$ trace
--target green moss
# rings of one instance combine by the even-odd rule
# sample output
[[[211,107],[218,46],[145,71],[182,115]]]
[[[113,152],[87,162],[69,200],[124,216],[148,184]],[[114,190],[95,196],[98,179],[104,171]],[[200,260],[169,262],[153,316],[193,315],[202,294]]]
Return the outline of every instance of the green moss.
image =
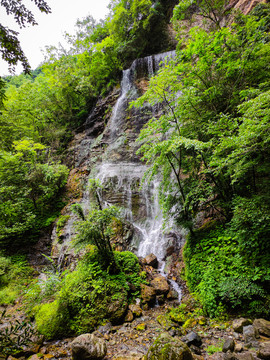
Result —
[[[56,233],[58,237],[60,236],[63,228],[69,219],[70,217],[70,215],[61,215],[58,219],[56,226]]]
[[[142,323],[138,325],[137,324],[136,329],[138,331],[145,331],[146,327],[146,324],[144,323]]]
[[[50,339],[57,338],[64,336],[69,335],[69,314],[66,306],[64,303],[60,303],[56,299],[55,301],[47,304],[42,304],[37,312],[35,317],[37,329],[41,334],[45,336],[46,339]]]
[[[184,324],[187,319],[187,315],[185,309],[186,309],[186,305],[185,304],[181,304],[179,307],[175,308],[174,308],[169,312],[169,316],[171,320],[177,323]]]
[[[169,315],[165,314],[167,315],[158,315],[156,319],[160,325],[161,325],[163,329],[167,331],[171,329],[174,325],[174,323],[170,320]]]

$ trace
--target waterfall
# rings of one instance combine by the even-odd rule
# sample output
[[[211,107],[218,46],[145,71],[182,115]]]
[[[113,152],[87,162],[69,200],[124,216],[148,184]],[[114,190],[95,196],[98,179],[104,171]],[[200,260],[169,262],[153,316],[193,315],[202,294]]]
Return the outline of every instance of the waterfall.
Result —
[[[134,80],[145,77],[151,78],[160,68],[160,62],[165,63],[172,59],[176,56],[176,52],[174,51],[169,51],[162,53],[148,56],[143,58],[137,59],[133,62],[130,69],[131,69],[131,75]]]
[[[149,77],[153,76],[155,72],[159,70],[161,62],[166,62],[174,57],[175,57],[175,51],[170,51],[164,53],[148,56],[143,58],[137,59],[133,62],[130,68],[123,71],[122,79],[121,84],[121,94],[116,103],[113,109],[111,117],[108,125],[109,131],[109,143],[111,144],[116,141],[123,130],[123,125],[126,119],[126,112],[130,101],[135,99],[139,96],[137,89],[135,85],[135,81],[140,78],[145,77]],[[133,112],[137,112],[133,108]],[[111,145],[110,149],[114,147]],[[151,110],[154,112],[154,108]]]
[[[133,97],[136,93],[136,92],[135,88],[131,79],[131,71],[132,70],[128,69],[123,71],[123,74],[121,84],[121,94],[116,103],[113,109],[109,124],[110,136],[109,134],[110,142],[114,140],[121,129],[121,123],[124,119],[125,115],[125,111],[128,105],[128,101],[132,96],[130,93],[133,89]]]
[[[79,172],[90,173],[88,177],[99,179],[103,186],[99,194],[101,200],[104,206],[118,205],[122,208],[127,221],[133,225],[134,235],[129,249],[134,252],[141,258],[153,252],[157,257],[159,262],[159,272],[165,276],[165,260],[170,248],[180,248],[182,236],[174,226],[173,219],[168,219],[164,222],[163,215],[158,202],[159,180],[155,178],[150,184],[141,182],[148,167],[139,161],[136,150],[135,140],[141,128],[154,112],[156,108],[147,107],[146,112],[128,109],[129,103],[140,95],[135,83],[142,78],[148,78],[158,71],[161,62],[174,57],[175,52],[169,52],[135,60],[129,69],[123,71],[123,77],[121,83],[121,93],[113,108],[111,116],[100,139],[105,138],[102,148],[95,148],[96,141],[93,137],[84,137],[77,147],[75,163]],[[76,217],[71,213],[59,240],[55,235],[53,247],[54,251],[53,256],[58,258],[59,266],[64,262],[67,255],[72,259],[73,253],[72,246],[68,246],[76,231],[75,227]],[[86,185],[80,200],[81,204],[86,214],[90,206],[89,192]],[[178,292],[180,300],[181,291],[178,285],[170,279],[171,286]],[[83,160],[88,156],[87,161]]]
[[[174,227],[173,219],[168,219],[164,222],[158,199],[159,183],[157,178],[150,184],[145,183],[141,185],[144,174],[148,167],[131,159],[131,161],[120,161],[112,159],[114,161],[104,161],[96,167],[94,176],[103,184],[104,190],[101,191],[100,196],[105,206],[117,205],[124,209],[124,216],[132,224],[136,231],[136,235],[131,246],[133,251],[140,257],[144,257],[151,253],[155,254],[159,260],[161,274],[166,275],[164,271],[166,254],[169,247],[181,242],[181,237]],[[121,94],[114,106],[110,120],[108,124],[109,130],[109,146],[107,152],[109,157],[112,149],[115,149],[114,142],[118,142],[123,133],[126,119],[126,114],[130,100],[135,99],[138,95],[135,84],[136,79],[145,76],[150,77],[159,69],[161,61],[165,61],[174,57],[175,52],[169,52],[135,60],[129,69],[123,71],[123,76],[121,84]],[[176,282],[169,280],[173,288],[178,292],[180,301],[181,295],[181,290]]]

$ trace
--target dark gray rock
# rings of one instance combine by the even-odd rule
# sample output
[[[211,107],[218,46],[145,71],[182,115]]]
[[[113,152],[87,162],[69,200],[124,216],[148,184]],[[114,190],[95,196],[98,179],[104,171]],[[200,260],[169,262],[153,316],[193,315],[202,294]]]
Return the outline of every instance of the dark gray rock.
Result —
[[[222,350],[225,354],[228,350],[229,351],[233,352],[235,347],[235,343],[233,339],[231,338],[227,338],[224,343],[222,349]]]
[[[217,352],[215,353],[211,355],[210,355],[208,359],[211,360],[223,360],[224,358],[224,353],[222,352]]]
[[[222,353],[224,354],[223,356],[223,360],[236,360],[235,358],[235,354],[230,351],[225,352],[227,353]]]
[[[247,346],[258,347],[258,342],[256,338],[257,336],[257,332],[253,325],[243,326],[243,333],[245,344],[249,345]]]
[[[109,322],[105,324],[106,325],[100,326],[98,327],[97,331],[103,335],[108,334],[111,332],[112,328],[112,324]]]
[[[189,333],[184,337],[181,340],[189,346],[193,345],[196,346],[201,346],[202,342],[201,338],[196,332],[192,331]]]
[[[244,332],[243,331],[243,327],[246,326],[253,324],[251,323],[253,322],[249,319],[243,318],[238,318],[240,319],[235,319],[232,324],[232,326],[235,332],[240,333]]]
[[[259,334],[269,337],[270,337],[270,321],[268,321],[264,319],[255,319],[253,323],[254,328],[259,332]]]
[[[145,257],[145,264],[153,267],[156,268],[158,267],[158,261],[156,256],[155,255],[151,253],[152,254],[150,254]]]
[[[235,357],[235,360],[254,360],[254,358],[252,354],[253,353],[251,353],[247,351],[245,352],[235,354],[237,353],[234,353]]]

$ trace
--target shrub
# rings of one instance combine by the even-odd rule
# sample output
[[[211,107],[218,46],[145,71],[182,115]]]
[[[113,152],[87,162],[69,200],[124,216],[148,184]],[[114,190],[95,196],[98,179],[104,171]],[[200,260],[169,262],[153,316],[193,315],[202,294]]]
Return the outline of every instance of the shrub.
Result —
[[[4,319],[5,326],[1,328],[0,337],[0,354],[4,355],[8,355],[13,354],[23,349],[21,348],[31,342],[31,338],[36,332],[32,324],[26,321],[21,322],[21,324],[18,320],[10,322],[5,319],[5,310],[0,316],[0,323],[1,325]]]
[[[184,248],[184,254],[186,265],[186,275],[188,284],[191,290],[198,294],[200,300],[203,306],[204,312],[211,317],[219,317],[226,311],[243,313],[248,315],[269,317],[269,271],[266,265],[269,257],[267,252],[260,255],[260,257],[247,257],[243,247],[242,228],[238,226],[238,231],[232,232],[236,221],[234,217],[230,225],[226,228],[218,227],[210,231],[202,229],[198,230],[194,236],[190,236]],[[259,255],[258,243],[252,231],[248,240],[257,249]],[[245,211],[240,222],[240,213],[238,216],[238,224],[245,221]],[[256,224],[256,218],[252,221]],[[234,234],[233,238],[230,234]]]
[[[76,269],[72,272],[64,274],[58,293],[54,295],[55,300],[34,309],[38,331],[47,338],[51,339],[69,334],[80,334],[86,332],[93,331],[96,326],[110,320],[114,324],[121,322],[125,314],[129,299],[138,295],[141,281],[140,272],[140,268],[137,257],[133,254],[129,252],[115,252],[115,258],[120,270],[117,274],[113,274],[106,271],[100,261],[100,252],[96,250],[92,245],[88,250],[83,259],[79,261]]]
[[[33,273],[33,269],[30,268],[24,256],[20,255],[15,255],[11,257],[0,256],[0,304],[12,304],[22,293],[26,289],[26,285],[30,282],[30,277]]]

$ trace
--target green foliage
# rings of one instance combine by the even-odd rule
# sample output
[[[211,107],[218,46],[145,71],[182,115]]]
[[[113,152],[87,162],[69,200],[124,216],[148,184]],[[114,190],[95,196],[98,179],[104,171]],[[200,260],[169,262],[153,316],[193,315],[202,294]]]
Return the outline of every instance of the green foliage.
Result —
[[[268,99],[269,73],[269,45],[266,34],[261,29],[261,22],[252,17],[241,17],[229,28],[223,28],[209,33],[197,28],[191,29],[187,42],[179,47],[176,61],[172,61],[159,71],[158,75],[151,79],[148,91],[132,105],[139,106],[147,102],[153,105],[159,103],[163,108],[163,114],[150,120],[141,132],[138,140],[141,145],[140,152],[151,167],[148,172],[150,178],[157,174],[163,176],[161,199],[166,210],[173,210],[181,223],[192,231],[192,221],[198,212],[202,210],[215,213],[225,221],[229,221],[232,214],[232,199],[236,195],[266,191],[267,173],[266,169],[269,165],[267,124],[269,103]]]
[[[75,242],[76,246],[83,247],[88,244],[95,245],[100,255],[101,262],[104,267],[110,269],[109,271],[113,272],[117,272],[117,264],[115,261],[112,249],[110,242],[110,238],[114,235],[114,229],[113,225],[116,218],[119,217],[120,213],[119,209],[113,206],[107,208],[101,209],[94,208],[90,210],[87,216],[85,217],[82,211],[81,207],[76,204],[78,206],[73,207],[80,216],[82,221],[78,223],[77,228],[78,234],[76,235]]]
[[[150,0],[134,0],[130,1],[122,0],[112,6],[113,16],[108,23],[108,27],[111,37],[116,45],[118,55],[123,62],[126,63],[139,57],[167,50],[170,45],[169,42],[166,31],[166,15],[171,4],[167,2],[162,5],[160,1],[154,3]]]
[[[18,32],[8,28],[0,24],[0,51],[2,59],[7,62],[12,70],[15,65],[19,62],[23,64],[24,71],[29,73],[30,69],[30,66],[26,57],[20,45],[18,38]],[[19,3],[15,1],[9,2],[2,1],[1,6],[5,8],[7,14],[12,16],[18,25],[22,28],[28,25],[37,25],[37,23],[32,12],[23,4],[20,1]],[[43,0],[35,1],[35,4],[40,11],[47,13],[47,14],[51,12],[50,8],[47,3]]]
[[[26,286],[30,281],[33,271],[29,266],[26,260],[23,256],[18,255],[14,255],[10,257],[5,256],[0,253],[0,305],[6,305],[11,304],[26,290]]]
[[[181,305],[175,308],[171,309],[170,313],[169,311],[169,316],[171,320],[177,323],[184,324],[187,319],[188,318],[186,308],[186,304],[181,304]]]
[[[223,345],[223,341],[219,341],[218,343],[214,344],[208,346],[205,350],[209,355],[211,355],[217,352],[221,352],[222,350]]]
[[[1,184],[0,191],[0,198],[1,202],[0,209],[0,243],[2,246],[13,241],[14,245],[18,245],[18,240],[21,241],[23,236],[29,231],[34,231],[47,224],[47,219],[54,220],[52,216],[58,209],[55,202],[52,211],[52,199],[56,200],[66,182],[67,176],[67,168],[63,165],[57,164],[51,161],[46,153],[46,147],[39,143],[35,143],[29,140],[23,140],[14,143],[14,149],[12,153],[2,152],[0,159],[0,180]],[[60,202],[57,206],[62,205]]]
[[[107,320],[117,324],[124,316],[128,301],[138,294],[141,281],[139,273],[140,268],[136,256],[129,252],[115,253],[115,257],[120,270],[117,274],[110,274],[101,266],[100,255],[93,246],[79,263],[75,271],[65,274],[61,282],[59,290],[56,294],[56,299],[52,302],[44,304],[33,309],[36,314],[36,321],[38,331],[49,339],[64,336],[68,334],[78,334],[91,331],[99,324]]]
[[[226,311],[236,312],[239,311],[248,315],[262,316],[269,317],[269,304],[270,298],[268,293],[269,271],[266,265],[269,261],[269,252],[257,254],[259,256],[247,256],[239,238],[238,233],[234,232],[234,237],[229,236],[231,228],[226,229],[218,228],[209,232],[206,230],[199,230],[192,236],[188,240],[185,246],[184,254],[186,265],[186,272],[188,284],[192,290],[197,292],[202,303],[205,312],[212,317],[220,316]],[[258,244],[253,237],[255,249]]]
[[[66,214],[68,215],[61,215],[58,219],[56,225],[56,233],[58,237],[61,235],[61,232],[63,228],[69,219],[70,217],[70,215]]]
[[[1,313],[0,320],[0,324],[4,323],[5,325],[1,327],[0,334],[0,354],[8,356],[9,355],[15,354],[21,350],[23,350],[23,346],[28,345],[31,341],[32,336],[36,334],[36,330],[31,323],[26,321],[20,322],[18,320],[14,321],[8,321],[5,317],[6,313],[5,311]]]

